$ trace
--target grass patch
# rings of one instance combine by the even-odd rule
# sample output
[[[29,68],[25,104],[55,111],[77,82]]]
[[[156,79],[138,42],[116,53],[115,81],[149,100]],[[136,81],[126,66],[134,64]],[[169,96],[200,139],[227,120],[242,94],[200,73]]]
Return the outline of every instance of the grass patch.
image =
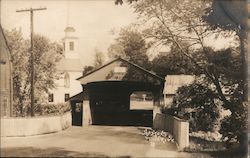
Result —
[[[219,151],[217,150],[223,151],[227,149],[227,144],[224,142],[218,141],[206,140],[201,138],[190,136],[189,139],[190,139],[190,143],[189,147],[184,150],[189,152],[206,151]]]
[[[184,149],[185,152],[194,153],[201,153],[209,155],[212,157],[221,158],[245,158],[247,153],[246,153],[244,149],[241,149],[239,143],[233,143],[229,144],[225,142],[219,141],[206,140],[201,138],[195,137],[190,136],[190,146]]]

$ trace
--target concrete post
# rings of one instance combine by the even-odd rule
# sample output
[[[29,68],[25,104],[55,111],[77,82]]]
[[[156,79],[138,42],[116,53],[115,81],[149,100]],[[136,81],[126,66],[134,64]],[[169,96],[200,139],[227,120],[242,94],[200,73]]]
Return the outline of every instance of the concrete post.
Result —
[[[157,114],[160,114],[161,113],[160,102],[160,93],[157,91],[153,93],[154,97],[153,102],[153,128],[156,127],[157,129],[157,125],[156,124],[158,120],[157,118]]]
[[[82,122],[82,126],[87,126],[92,124],[92,119],[90,107],[90,103],[89,100],[83,100],[83,111],[82,116],[83,114],[82,119],[83,119]]]
[[[189,123],[185,121],[181,121],[180,123],[179,121],[178,137],[178,146],[179,150],[183,150],[184,148],[189,146]]]

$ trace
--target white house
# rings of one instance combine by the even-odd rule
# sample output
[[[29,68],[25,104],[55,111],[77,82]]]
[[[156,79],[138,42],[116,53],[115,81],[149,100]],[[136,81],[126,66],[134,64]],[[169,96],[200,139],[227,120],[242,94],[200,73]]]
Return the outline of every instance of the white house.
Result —
[[[83,67],[81,63],[79,58],[78,47],[78,39],[75,35],[75,29],[72,27],[68,27],[63,31],[65,32],[65,36],[63,39],[64,52],[64,56],[61,60],[57,66],[57,70],[59,71],[60,75],[59,79],[55,81],[56,83],[56,88],[50,91],[50,93],[48,97],[48,102],[53,103],[63,103],[69,98],[74,95],[79,93],[82,91],[82,87],[80,83],[80,81],[76,80],[78,78],[82,76],[82,69]]]
[[[176,93],[178,89],[179,88],[185,85],[188,85],[195,81],[195,76],[193,75],[167,75],[165,78],[165,83],[163,92],[164,98],[164,103],[165,107],[167,107],[171,104]]]

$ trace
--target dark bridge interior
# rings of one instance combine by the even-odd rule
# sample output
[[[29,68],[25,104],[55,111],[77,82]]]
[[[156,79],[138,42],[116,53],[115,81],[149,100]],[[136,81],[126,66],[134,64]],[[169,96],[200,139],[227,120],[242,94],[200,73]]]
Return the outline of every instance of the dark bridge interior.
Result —
[[[155,94],[159,91],[159,87],[148,83],[137,82],[119,81],[105,81],[101,82],[94,82],[87,84],[87,88],[89,96],[90,106],[92,118],[92,125],[108,125],[131,126],[152,126],[153,114],[153,110],[130,110],[130,95],[135,91],[149,91]]]

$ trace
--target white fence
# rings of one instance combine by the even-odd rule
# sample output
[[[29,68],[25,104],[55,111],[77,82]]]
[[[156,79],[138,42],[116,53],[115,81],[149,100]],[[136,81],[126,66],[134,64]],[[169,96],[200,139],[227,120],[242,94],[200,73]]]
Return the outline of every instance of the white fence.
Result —
[[[57,132],[61,131],[71,126],[72,124],[72,119],[71,112],[68,112],[63,115],[59,116],[36,117],[24,118],[1,118],[1,137],[21,136],[39,135],[42,134]]]
[[[176,117],[164,114],[157,113],[155,119],[154,117],[153,125],[154,129],[163,130],[171,133],[174,137],[180,150],[183,150],[184,148],[189,146],[189,125],[188,121],[180,119]]]

